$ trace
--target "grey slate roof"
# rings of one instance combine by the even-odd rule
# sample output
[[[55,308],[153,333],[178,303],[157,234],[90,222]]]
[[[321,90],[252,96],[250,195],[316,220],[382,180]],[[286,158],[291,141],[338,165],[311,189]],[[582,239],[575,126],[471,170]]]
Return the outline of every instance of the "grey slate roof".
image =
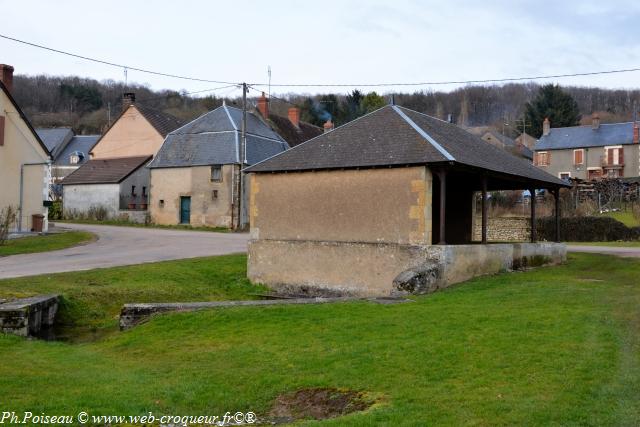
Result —
[[[133,104],[159,133],[164,137],[170,132],[178,128],[184,124],[181,120],[171,115],[144,105],[142,104]]]
[[[564,149],[598,147],[613,145],[625,145],[633,143],[633,122],[624,122],[626,123],[601,124],[598,129],[594,130],[590,125],[559,128],[551,128],[549,134],[540,138],[534,147],[534,151],[547,150]]]
[[[139,156],[137,157],[128,157],[104,159],[94,159],[87,162],[61,181],[61,185],[95,184],[102,184],[119,183],[150,160],[152,156]]]
[[[241,141],[242,110],[224,105],[209,112],[167,135],[162,146],[149,166],[151,168],[180,167],[220,164],[239,164],[239,145]],[[247,164],[253,164],[279,153],[289,148],[287,143],[254,113],[247,112]]]
[[[89,160],[89,153],[90,151],[100,138],[100,135],[79,135],[73,137],[69,143],[65,146],[63,150],[58,153],[54,156],[54,165],[59,166],[77,166],[70,163],[70,156],[74,153],[81,153],[85,159],[78,164],[82,164]]]
[[[299,171],[319,169],[326,169],[447,163],[458,164],[529,179],[558,186],[567,186],[564,182],[537,168],[530,163],[486,142],[480,138],[453,124],[399,106],[386,106],[298,146],[246,169],[247,172]]]
[[[74,135],[74,133],[72,129],[68,127],[63,127],[59,128],[35,128],[38,135],[42,140],[45,145],[55,158],[56,152],[58,148],[62,147],[72,139]]]

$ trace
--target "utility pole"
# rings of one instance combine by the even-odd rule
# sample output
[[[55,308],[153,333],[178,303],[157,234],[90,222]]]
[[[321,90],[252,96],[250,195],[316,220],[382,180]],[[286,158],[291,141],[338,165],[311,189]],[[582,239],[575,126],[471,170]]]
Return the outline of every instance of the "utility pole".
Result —
[[[241,137],[241,141],[239,149],[240,163],[240,169],[238,187],[238,220],[236,228],[241,229],[244,225],[242,218],[243,199],[244,179],[244,173],[242,170],[246,164],[246,143],[247,121],[247,83],[242,83],[243,94],[242,103],[242,114]]]

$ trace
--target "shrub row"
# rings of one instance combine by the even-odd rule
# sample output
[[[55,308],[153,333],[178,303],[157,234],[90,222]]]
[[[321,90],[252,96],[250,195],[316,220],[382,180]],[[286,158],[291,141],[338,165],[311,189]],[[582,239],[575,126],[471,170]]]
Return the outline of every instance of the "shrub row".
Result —
[[[610,217],[562,217],[560,224],[560,236],[562,241],[573,241],[578,242],[601,241],[636,240],[640,239],[640,227],[629,228],[620,222]],[[555,217],[544,217],[537,220],[537,229],[539,240],[553,241],[555,238]]]

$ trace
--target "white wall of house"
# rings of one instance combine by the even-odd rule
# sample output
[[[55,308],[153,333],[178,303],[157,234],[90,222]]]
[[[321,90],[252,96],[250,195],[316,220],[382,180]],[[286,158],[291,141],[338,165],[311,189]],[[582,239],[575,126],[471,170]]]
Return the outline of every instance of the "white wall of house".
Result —
[[[79,213],[87,212],[92,207],[97,207],[102,206],[106,208],[110,217],[113,218],[117,217],[119,208],[119,202],[120,186],[116,182],[115,184],[89,184],[67,185],[63,185],[63,208],[65,212],[71,212],[75,211]]]

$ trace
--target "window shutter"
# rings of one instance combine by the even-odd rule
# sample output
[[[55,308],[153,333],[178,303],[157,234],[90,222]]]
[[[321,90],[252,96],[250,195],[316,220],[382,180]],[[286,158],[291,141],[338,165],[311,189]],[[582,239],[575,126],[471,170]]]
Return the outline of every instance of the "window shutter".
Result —
[[[613,149],[608,149],[607,152],[607,164],[612,166],[614,157],[613,150]]]
[[[580,149],[574,151],[574,164],[579,165],[583,164],[583,153],[584,153],[582,149]]]
[[[624,148],[620,148],[618,149],[619,153],[619,164],[622,165],[624,164]]]
[[[546,163],[547,166],[550,165],[551,161],[551,152],[549,151],[546,156],[547,156]]]
[[[5,118],[4,116],[0,116],[0,146],[3,146],[4,144],[4,136],[5,122]]]
[[[534,153],[533,160],[533,162],[534,166],[538,166],[538,161],[539,153]]]

